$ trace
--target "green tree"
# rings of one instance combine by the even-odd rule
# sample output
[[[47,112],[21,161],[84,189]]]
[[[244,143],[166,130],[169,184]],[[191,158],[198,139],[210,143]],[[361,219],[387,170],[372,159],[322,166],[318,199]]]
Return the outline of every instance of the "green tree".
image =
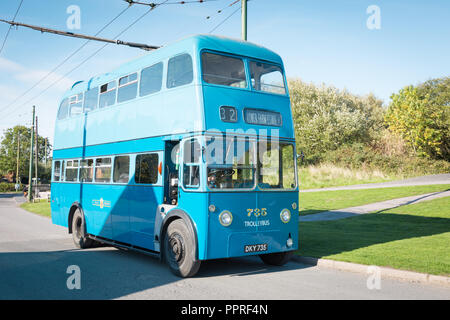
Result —
[[[401,89],[398,93],[391,96],[392,100],[386,113],[385,120],[388,125],[390,130],[402,136],[405,141],[412,147],[417,155],[437,159],[450,159],[450,109],[449,78],[430,80],[416,87],[410,86]]]
[[[307,162],[312,163],[321,161],[325,153],[335,150],[344,145],[356,143],[370,143],[381,131],[384,125],[383,121],[384,111],[382,107],[382,102],[371,94],[363,97],[352,95],[347,90],[341,91],[335,88],[323,85],[319,87],[312,84],[307,84],[299,80],[289,81],[289,86],[298,152],[303,151]]]
[[[17,126],[5,130],[0,145],[0,173],[5,174],[9,172],[16,172],[18,139],[20,139],[19,158],[19,178],[28,177],[29,165],[30,149],[31,129],[24,126],[17,125]],[[43,162],[44,159],[49,157],[51,150],[51,146],[47,138],[39,136],[37,138],[39,167],[38,172],[39,178],[48,180],[50,168],[45,166]]]

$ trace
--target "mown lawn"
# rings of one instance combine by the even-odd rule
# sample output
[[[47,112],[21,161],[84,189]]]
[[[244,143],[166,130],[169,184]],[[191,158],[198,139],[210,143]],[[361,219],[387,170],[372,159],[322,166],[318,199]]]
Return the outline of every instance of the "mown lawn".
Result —
[[[50,217],[51,217],[50,204],[48,201],[40,201],[42,202],[30,203],[26,202],[20,205],[20,207],[26,210],[43,216]]]
[[[397,187],[370,189],[352,190],[325,191],[300,193],[299,200],[300,215],[305,215],[325,211],[345,208],[398,198],[429,193],[444,191],[450,189],[450,184],[444,185],[413,186],[401,187]]]
[[[450,197],[446,197],[374,213],[340,220],[315,222],[302,222],[299,226],[299,255],[373,265],[383,266],[432,274],[450,276]]]

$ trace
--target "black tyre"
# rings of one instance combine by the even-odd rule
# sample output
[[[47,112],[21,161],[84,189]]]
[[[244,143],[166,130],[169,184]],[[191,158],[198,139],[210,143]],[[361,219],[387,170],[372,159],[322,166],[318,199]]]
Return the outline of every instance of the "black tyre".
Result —
[[[86,236],[86,231],[85,222],[83,214],[80,209],[76,209],[76,210],[73,216],[72,223],[72,236],[74,243],[76,247],[82,249],[89,248],[93,246],[94,241]]]
[[[291,259],[293,255],[293,251],[289,251],[285,252],[280,252],[276,253],[264,254],[259,256],[264,263],[270,265],[281,266],[285,264]]]
[[[181,277],[192,277],[198,272],[201,262],[196,259],[195,248],[195,241],[185,222],[181,219],[177,219],[170,223],[164,237],[163,252],[165,260],[174,274]]]

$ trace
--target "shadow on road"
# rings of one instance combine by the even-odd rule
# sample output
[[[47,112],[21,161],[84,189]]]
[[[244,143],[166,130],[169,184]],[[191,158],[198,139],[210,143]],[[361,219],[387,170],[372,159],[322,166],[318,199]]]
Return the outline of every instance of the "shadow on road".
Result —
[[[23,197],[23,193],[0,193],[0,199],[5,198],[6,198]]]
[[[142,291],[170,284],[184,280],[173,275],[165,264],[161,262],[156,258],[135,252],[107,247],[100,247],[95,249],[83,250],[70,250],[43,252],[22,252],[0,253],[0,299],[112,299],[122,297]],[[224,260],[216,260],[204,262],[197,276],[189,281],[202,278],[222,276],[242,276],[252,274],[279,272],[308,267],[294,262],[282,267],[270,267],[263,264],[258,257],[247,257]],[[67,280],[73,273],[67,273],[67,268],[72,265],[79,266],[81,273],[81,290],[68,290],[67,285]]]

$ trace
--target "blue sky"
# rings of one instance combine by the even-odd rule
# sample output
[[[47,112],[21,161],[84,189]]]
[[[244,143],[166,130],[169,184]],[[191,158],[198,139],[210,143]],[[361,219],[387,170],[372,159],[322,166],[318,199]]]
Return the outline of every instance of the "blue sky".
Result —
[[[390,95],[406,85],[419,83],[435,77],[448,76],[450,72],[450,0],[419,1],[415,0],[281,0],[251,0],[248,4],[248,39],[276,51],[284,60],[287,76],[318,84],[324,83],[362,96],[371,92],[388,104]],[[74,82],[105,72],[145,53],[141,50],[110,45],[75,71],[67,76],[38,98],[29,101],[104,44],[91,42],[46,80],[25,96],[20,97],[22,93],[33,85],[82,44],[84,40],[67,38],[22,28],[14,29],[10,33],[0,57],[0,131],[20,123],[29,125],[31,121],[31,107],[34,103],[37,107],[40,134],[53,138],[54,121],[60,96]],[[179,5],[175,4],[158,7],[120,37],[124,40],[163,45],[188,35],[199,33],[208,33],[237,8],[239,4],[225,8],[234,0],[218,0],[201,3]],[[128,5],[121,0],[24,0],[16,21],[86,34],[94,34]],[[146,7],[135,5],[129,9],[99,36],[112,38],[146,11]],[[239,11],[215,30],[214,34],[239,38],[241,30]],[[70,5],[79,5],[81,12],[81,30],[69,30],[66,22],[70,15],[66,11]],[[381,29],[369,30],[365,24],[370,15],[366,11],[371,4],[380,7]],[[0,2],[0,18],[11,20],[21,0],[11,0]],[[0,44],[8,29],[8,25],[0,23]],[[18,101],[5,109],[18,96]],[[226,8],[221,15],[214,12]]]

